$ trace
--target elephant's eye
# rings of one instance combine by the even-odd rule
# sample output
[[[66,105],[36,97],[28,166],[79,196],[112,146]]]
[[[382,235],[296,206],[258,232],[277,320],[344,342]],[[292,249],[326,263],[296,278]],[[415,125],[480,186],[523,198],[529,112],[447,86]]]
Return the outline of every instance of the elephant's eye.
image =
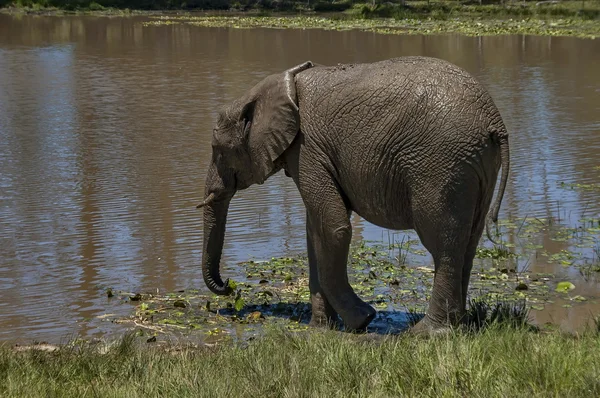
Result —
[[[214,158],[217,163],[220,163],[223,157],[222,151],[218,148],[213,148],[213,154]]]
[[[244,123],[243,130],[243,137],[247,138],[249,136],[250,130],[252,124],[251,120],[247,119],[244,119],[243,122]]]

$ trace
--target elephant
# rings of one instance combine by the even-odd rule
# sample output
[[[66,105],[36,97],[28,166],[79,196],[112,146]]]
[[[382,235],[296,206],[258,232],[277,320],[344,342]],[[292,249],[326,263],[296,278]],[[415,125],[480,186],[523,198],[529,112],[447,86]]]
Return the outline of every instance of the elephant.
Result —
[[[489,226],[497,221],[509,171],[509,147],[507,130],[492,98],[477,80],[458,66],[438,58],[409,56],[368,63],[323,66],[308,61],[280,73],[268,76],[220,111],[212,134],[212,155],[206,177],[204,199],[197,207],[203,209],[203,239],[202,272],[205,283],[212,292],[221,295],[230,295],[229,279],[223,281],[219,270],[229,204],[236,191],[261,183],[283,169],[296,185],[306,209],[306,236],[309,272],[309,286],[312,309],[310,326],[328,325],[342,320],[346,330],[364,330],[376,315],[375,309],[357,296],[347,278],[347,262],[352,232],[350,216],[353,211],[371,224],[394,230],[414,229],[423,245],[431,254],[434,264],[434,281],[426,315],[410,330],[417,333],[436,333],[457,327],[464,322],[469,279],[477,246],[485,227],[490,240]],[[492,206],[496,182],[501,169],[500,184]]]

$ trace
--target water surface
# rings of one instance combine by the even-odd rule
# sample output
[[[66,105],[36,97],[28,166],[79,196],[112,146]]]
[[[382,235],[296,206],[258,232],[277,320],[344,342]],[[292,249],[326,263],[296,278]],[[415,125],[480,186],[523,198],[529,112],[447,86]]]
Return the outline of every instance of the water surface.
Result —
[[[511,133],[512,169],[501,213],[502,218],[532,217],[557,219],[566,226],[578,227],[582,218],[600,218],[598,190],[566,189],[560,184],[600,184],[600,41],[569,38],[509,36],[475,38],[458,36],[397,36],[348,31],[203,28],[183,25],[142,27],[145,18],[0,16],[0,340],[58,340],[76,335],[93,336],[115,329],[96,317],[130,312],[131,306],[105,297],[105,288],[128,291],[172,291],[191,288],[205,289],[200,270],[203,214],[194,207],[202,197],[205,173],[210,156],[210,135],[218,108],[236,98],[262,78],[308,60],[324,64],[373,61],[405,55],[425,55],[443,58],[464,68],[487,85]],[[264,184],[236,194],[230,210],[224,256],[227,275],[236,277],[236,263],[250,258],[261,259],[305,251],[304,210],[294,184],[280,172]],[[535,256],[526,265],[531,270],[561,274],[576,282],[577,293],[590,298],[586,304],[565,308],[559,303],[535,314],[537,322],[551,321],[569,328],[580,325],[600,308],[595,279],[582,280],[577,269],[548,263],[543,256]],[[390,242],[404,239],[405,234],[384,230],[353,216],[354,238]],[[543,234],[533,238],[551,254],[570,247]],[[412,265],[430,265],[430,257],[408,258]]]

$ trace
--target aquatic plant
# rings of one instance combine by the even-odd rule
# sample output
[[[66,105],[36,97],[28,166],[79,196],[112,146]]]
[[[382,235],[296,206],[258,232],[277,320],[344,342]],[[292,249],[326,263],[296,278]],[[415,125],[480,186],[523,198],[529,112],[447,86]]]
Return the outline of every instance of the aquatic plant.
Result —
[[[232,16],[167,16],[153,17],[153,21],[144,22],[143,25],[147,27],[178,23],[204,27],[226,27],[238,29],[258,28],[295,29],[307,29],[346,30],[355,29],[369,31],[384,34],[439,34],[458,33],[471,36],[514,34],[522,34],[552,36],[572,36],[584,38],[594,38],[600,35],[600,25],[595,21],[585,21],[569,19],[544,20],[528,19],[506,19],[460,18],[447,20],[423,19],[408,18],[399,20],[391,18],[367,19],[337,19],[325,17],[307,16],[284,17]]]
[[[492,302],[479,298],[470,300],[466,316],[466,324],[467,330],[474,331],[479,331],[490,327],[527,328],[533,330],[534,328],[530,321],[529,309],[524,299],[511,302],[500,301]]]
[[[117,320],[154,333],[195,335],[212,340],[226,338],[236,331],[235,338],[243,340],[262,334],[266,325],[280,325],[291,330],[305,330],[310,316],[307,258],[303,256],[289,256],[262,261],[247,261],[237,265],[244,275],[231,285],[235,295],[227,297],[216,296],[192,289],[166,294],[134,294],[123,292],[113,292],[117,297],[137,304],[135,316]],[[349,258],[349,280],[356,292],[380,311],[369,331],[377,333],[399,333],[420,318],[425,311],[433,280],[433,269],[429,266],[419,266],[411,264],[417,256],[424,254],[417,242],[406,238],[388,245],[360,242],[352,246]],[[570,292],[576,287],[569,281],[562,281],[553,275],[528,272],[516,262],[520,255],[505,248],[494,248],[479,247],[479,264],[473,269],[470,287],[471,305],[469,316],[477,329],[504,319],[520,320],[514,324],[523,323],[529,310],[544,310],[545,303],[558,299],[570,306],[584,302],[586,298]],[[513,223],[501,222],[502,228],[518,228],[522,232],[534,228],[548,228],[549,222],[532,219]],[[139,301],[131,301],[132,296]]]

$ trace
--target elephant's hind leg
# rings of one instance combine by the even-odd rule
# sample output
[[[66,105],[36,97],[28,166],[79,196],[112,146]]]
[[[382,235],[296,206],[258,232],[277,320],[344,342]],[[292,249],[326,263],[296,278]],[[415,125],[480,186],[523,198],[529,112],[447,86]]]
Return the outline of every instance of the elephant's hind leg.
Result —
[[[448,200],[449,206],[443,211],[430,213],[423,217],[419,217],[415,220],[416,229],[423,244],[432,255],[434,260],[435,268],[433,289],[426,317],[413,327],[412,332],[429,334],[447,331],[452,326],[457,326],[463,319],[465,312],[465,294],[462,290],[468,288],[468,280],[465,285],[465,274],[466,269],[465,258],[470,241],[476,199],[465,197],[455,197]]]
[[[319,282],[317,262],[311,230],[309,227],[310,220],[307,214],[306,221],[307,225],[306,229],[307,241],[307,246],[309,269],[309,287],[311,299],[312,313],[310,323],[311,326],[318,326],[337,327],[338,323],[338,315],[333,308],[325,296]]]
[[[466,309],[467,303],[468,290],[475,254],[476,256],[476,251],[485,226],[485,212],[480,214],[477,214],[475,222],[473,224],[473,230],[466,250],[463,269],[462,286],[462,303],[464,308]]]
[[[485,218],[491,203],[494,191],[493,187],[487,192],[482,192],[474,215],[474,219],[471,234],[465,255],[463,271],[462,291],[463,297],[463,305],[466,309],[467,304],[468,288],[470,280],[473,263],[477,248],[485,227]]]

